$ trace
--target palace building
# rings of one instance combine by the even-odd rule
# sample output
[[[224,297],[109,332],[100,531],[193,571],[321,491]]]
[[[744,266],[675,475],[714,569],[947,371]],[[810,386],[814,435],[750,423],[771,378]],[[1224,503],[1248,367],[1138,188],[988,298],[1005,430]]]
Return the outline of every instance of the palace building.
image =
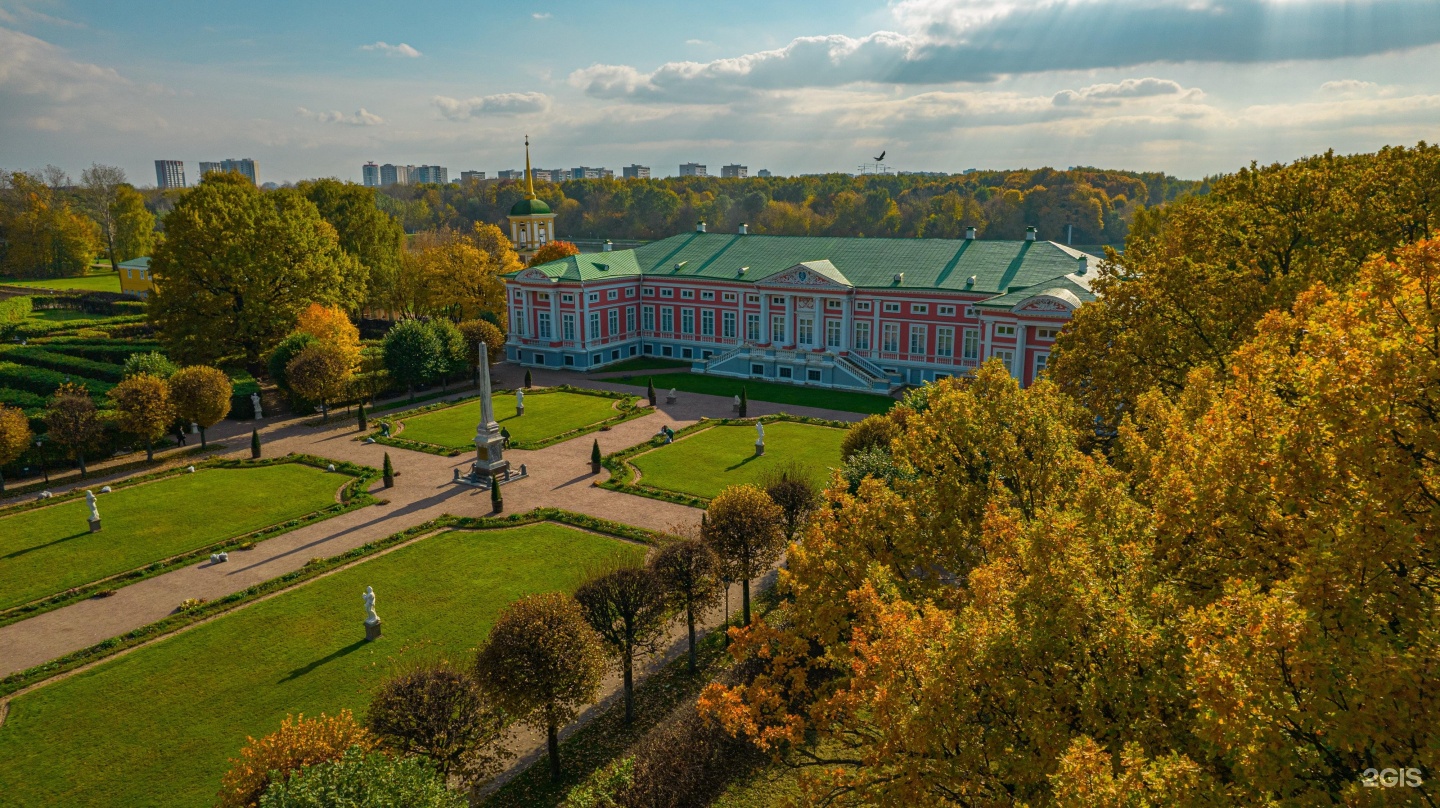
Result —
[[[707,233],[702,222],[695,231],[622,250],[576,255],[506,275],[509,320],[508,359],[528,366],[591,370],[634,357],[659,357],[691,362],[695,372],[835,388],[882,392],[971,371],[987,358],[1000,358],[1022,385],[1029,385],[1046,366],[1056,335],[1080,305],[1095,298],[1089,288],[1100,259],[1054,242],[1037,240],[1034,227],[1023,241],[977,240],[973,228],[959,240],[772,236],[764,235]]]

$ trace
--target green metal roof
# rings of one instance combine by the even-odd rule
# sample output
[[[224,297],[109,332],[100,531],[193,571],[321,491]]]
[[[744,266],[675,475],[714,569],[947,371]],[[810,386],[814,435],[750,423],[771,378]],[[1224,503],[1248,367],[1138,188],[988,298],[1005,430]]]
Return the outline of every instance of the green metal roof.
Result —
[[[549,214],[552,212],[548,204],[541,200],[537,199],[522,199],[513,205],[510,211],[510,215],[515,216],[519,216],[543,214]]]
[[[561,281],[590,281],[633,274],[657,278],[698,278],[755,283],[801,264],[839,284],[868,289],[938,289],[1001,296],[1075,273],[1084,257],[1092,273],[1098,266],[1099,258],[1047,241],[1013,241],[820,237],[687,233],[652,242],[630,250],[580,254],[532,268]],[[1082,300],[1094,299],[1082,281],[1073,284]]]
[[[139,269],[148,268],[150,261],[150,257],[145,256],[121,262],[116,266],[120,268]]]

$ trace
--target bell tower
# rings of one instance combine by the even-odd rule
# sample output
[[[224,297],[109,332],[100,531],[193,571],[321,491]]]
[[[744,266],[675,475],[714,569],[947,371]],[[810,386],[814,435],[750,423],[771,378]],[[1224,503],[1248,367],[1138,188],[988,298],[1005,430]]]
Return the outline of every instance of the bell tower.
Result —
[[[513,205],[508,216],[510,224],[510,238],[521,260],[528,263],[538,249],[556,238],[554,227],[555,214],[546,203],[535,196],[533,185],[533,176],[527,135],[525,139],[526,162],[525,166],[526,198]]]

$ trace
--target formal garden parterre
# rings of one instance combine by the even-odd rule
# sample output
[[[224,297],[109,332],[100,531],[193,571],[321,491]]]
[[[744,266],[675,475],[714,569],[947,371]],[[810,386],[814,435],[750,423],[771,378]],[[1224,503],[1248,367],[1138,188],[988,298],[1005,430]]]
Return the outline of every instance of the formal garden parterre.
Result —
[[[334,711],[347,706],[362,711],[374,686],[408,665],[440,659],[467,660],[502,606],[528,593],[573,589],[586,568],[619,556],[638,560],[645,546],[618,540],[646,535],[624,527],[611,536],[537,518],[538,514],[511,520],[456,521],[447,526],[491,529],[456,530],[428,536],[129,654],[20,695],[12,701],[0,735],[0,791],[19,804],[120,805],[190,805],[207,803],[242,738],[266,733],[288,713]],[[364,643],[360,592],[375,584],[386,633],[380,642]],[[567,520],[603,531],[608,526],[595,520]],[[408,531],[407,540],[447,524]]]

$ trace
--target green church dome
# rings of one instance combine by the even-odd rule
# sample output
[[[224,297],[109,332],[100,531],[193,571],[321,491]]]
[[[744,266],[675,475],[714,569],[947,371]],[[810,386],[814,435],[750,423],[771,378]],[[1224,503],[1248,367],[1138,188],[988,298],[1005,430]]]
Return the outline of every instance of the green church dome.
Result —
[[[522,216],[542,214],[549,214],[552,212],[549,206],[541,200],[537,199],[522,199],[511,208],[509,216]]]

